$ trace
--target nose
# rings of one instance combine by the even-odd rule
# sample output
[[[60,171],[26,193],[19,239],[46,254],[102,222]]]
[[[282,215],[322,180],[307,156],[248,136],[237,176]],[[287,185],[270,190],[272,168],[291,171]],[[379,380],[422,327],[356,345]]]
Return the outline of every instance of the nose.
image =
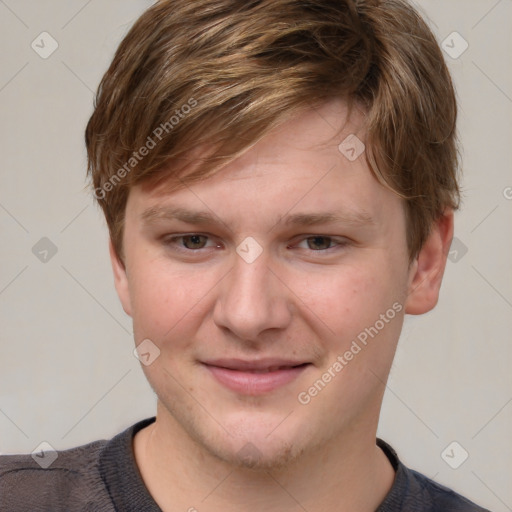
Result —
[[[276,275],[277,272],[269,267],[269,262],[264,252],[255,261],[248,263],[237,255],[232,269],[223,281],[214,310],[213,319],[217,326],[228,330],[239,339],[249,342],[261,340],[261,334],[270,329],[285,329],[291,321],[291,303],[288,289]]]

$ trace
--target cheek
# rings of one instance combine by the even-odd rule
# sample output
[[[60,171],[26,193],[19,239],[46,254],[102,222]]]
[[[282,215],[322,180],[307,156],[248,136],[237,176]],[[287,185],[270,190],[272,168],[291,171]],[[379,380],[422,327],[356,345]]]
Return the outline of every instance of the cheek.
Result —
[[[348,264],[327,267],[289,268],[281,267],[280,272],[283,281],[290,284],[280,290],[280,298],[291,306],[299,323],[306,323],[323,341],[332,340],[328,344],[343,344],[354,337],[365,328],[374,324],[381,313],[385,313],[400,296],[400,278],[391,271],[395,266],[381,254],[369,253]],[[136,341],[148,338],[160,343],[172,338],[174,348],[177,344],[183,347],[201,327],[209,313],[213,312],[220,288],[215,286],[221,281],[226,268],[187,264],[178,265],[163,258],[150,258],[142,252],[133,254],[132,264],[129,268],[131,301],[133,310],[133,322]]]
[[[389,287],[389,283],[376,272],[364,265],[340,267],[327,273],[323,272],[316,275],[295,276],[293,280],[294,288],[303,306],[298,305],[304,311],[309,310],[312,321],[318,324],[320,320],[329,331],[339,339],[344,339],[355,334],[359,330],[370,322],[375,322],[379,314],[389,308],[393,302]]]
[[[132,299],[134,332],[137,340],[146,337],[157,341],[162,341],[174,332],[193,329],[210,290],[214,287],[216,280],[212,273],[201,269],[180,269],[163,260],[137,261],[130,279],[130,294]]]
[[[378,387],[380,382],[374,375],[385,375],[391,363],[403,321],[402,299],[406,276],[399,276],[392,268],[399,268],[384,259],[378,265],[356,264],[337,269],[329,275],[310,277],[304,282],[310,292],[304,294],[303,299],[305,305],[302,309],[304,315],[309,314],[309,326],[316,331],[325,355],[324,370],[329,368],[337,360],[338,356],[346,356],[341,377],[334,380],[338,383],[332,386],[332,392],[339,387],[349,386],[359,389],[362,382],[371,382]]]

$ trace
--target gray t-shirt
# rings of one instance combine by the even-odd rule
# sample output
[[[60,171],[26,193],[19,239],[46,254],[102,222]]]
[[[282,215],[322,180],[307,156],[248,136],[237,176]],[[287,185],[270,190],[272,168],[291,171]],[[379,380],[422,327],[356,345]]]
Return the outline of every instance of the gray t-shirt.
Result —
[[[45,469],[30,455],[5,455],[0,457],[0,512],[36,512],[40,511],[63,512],[85,511],[104,512],[162,512],[144,485],[135,461],[132,445],[133,438],[136,432],[153,422],[155,417],[141,421],[122,432],[109,441],[101,440],[67,450],[57,452],[57,458]],[[394,484],[387,496],[376,512],[488,512],[453,491],[438,484],[423,475],[404,466],[393,449],[379,438],[377,442],[388,458],[396,471]],[[40,457],[51,457],[53,452],[43,453]]]

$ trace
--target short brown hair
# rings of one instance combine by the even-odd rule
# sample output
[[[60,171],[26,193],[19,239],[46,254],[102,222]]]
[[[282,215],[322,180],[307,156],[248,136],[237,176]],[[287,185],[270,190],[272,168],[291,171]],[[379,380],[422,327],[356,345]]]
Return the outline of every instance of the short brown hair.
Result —
[[[458,208],[456,122],[457,108],[453,85],[438,44],[422,17],[404,0],[161,0],[142,14],[121,43],[99,87],[94,110],[86,129],[88,167],[96,197],[104,212],[115,250],[121,257],[124,214],[130,186],[146,181],[166,179],[191,157],[191,148],[214,147],[192,172],[178,177],[183,183],[206,178],[239,155],[283,121],[314,104],[341,96],[364,106],[366,115],[366,158],[375,177],[405,199],[408,248],[412,259],[423,245],[433,222],[448,208]]]

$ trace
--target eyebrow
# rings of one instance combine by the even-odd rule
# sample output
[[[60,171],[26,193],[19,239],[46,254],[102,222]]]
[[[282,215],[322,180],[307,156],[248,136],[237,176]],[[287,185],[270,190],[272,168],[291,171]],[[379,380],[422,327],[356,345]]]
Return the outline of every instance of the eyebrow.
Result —
[[[282,224],[289,226],[310,226],[331,223],[343,223],[357,226],[362,225],[374,224],[376,222],[371,215],[365,211],[342,211],[338,212],[306,213],[287,214],[279,218],[275,225]],[[218,217],[207,211],[196,211],[178,207],[154,206],[144,210],[140,217],[145,224],[149,224],[161,220],[177,220],[186,223],[196,225],[210,225],[218,223],[225,224]]]

